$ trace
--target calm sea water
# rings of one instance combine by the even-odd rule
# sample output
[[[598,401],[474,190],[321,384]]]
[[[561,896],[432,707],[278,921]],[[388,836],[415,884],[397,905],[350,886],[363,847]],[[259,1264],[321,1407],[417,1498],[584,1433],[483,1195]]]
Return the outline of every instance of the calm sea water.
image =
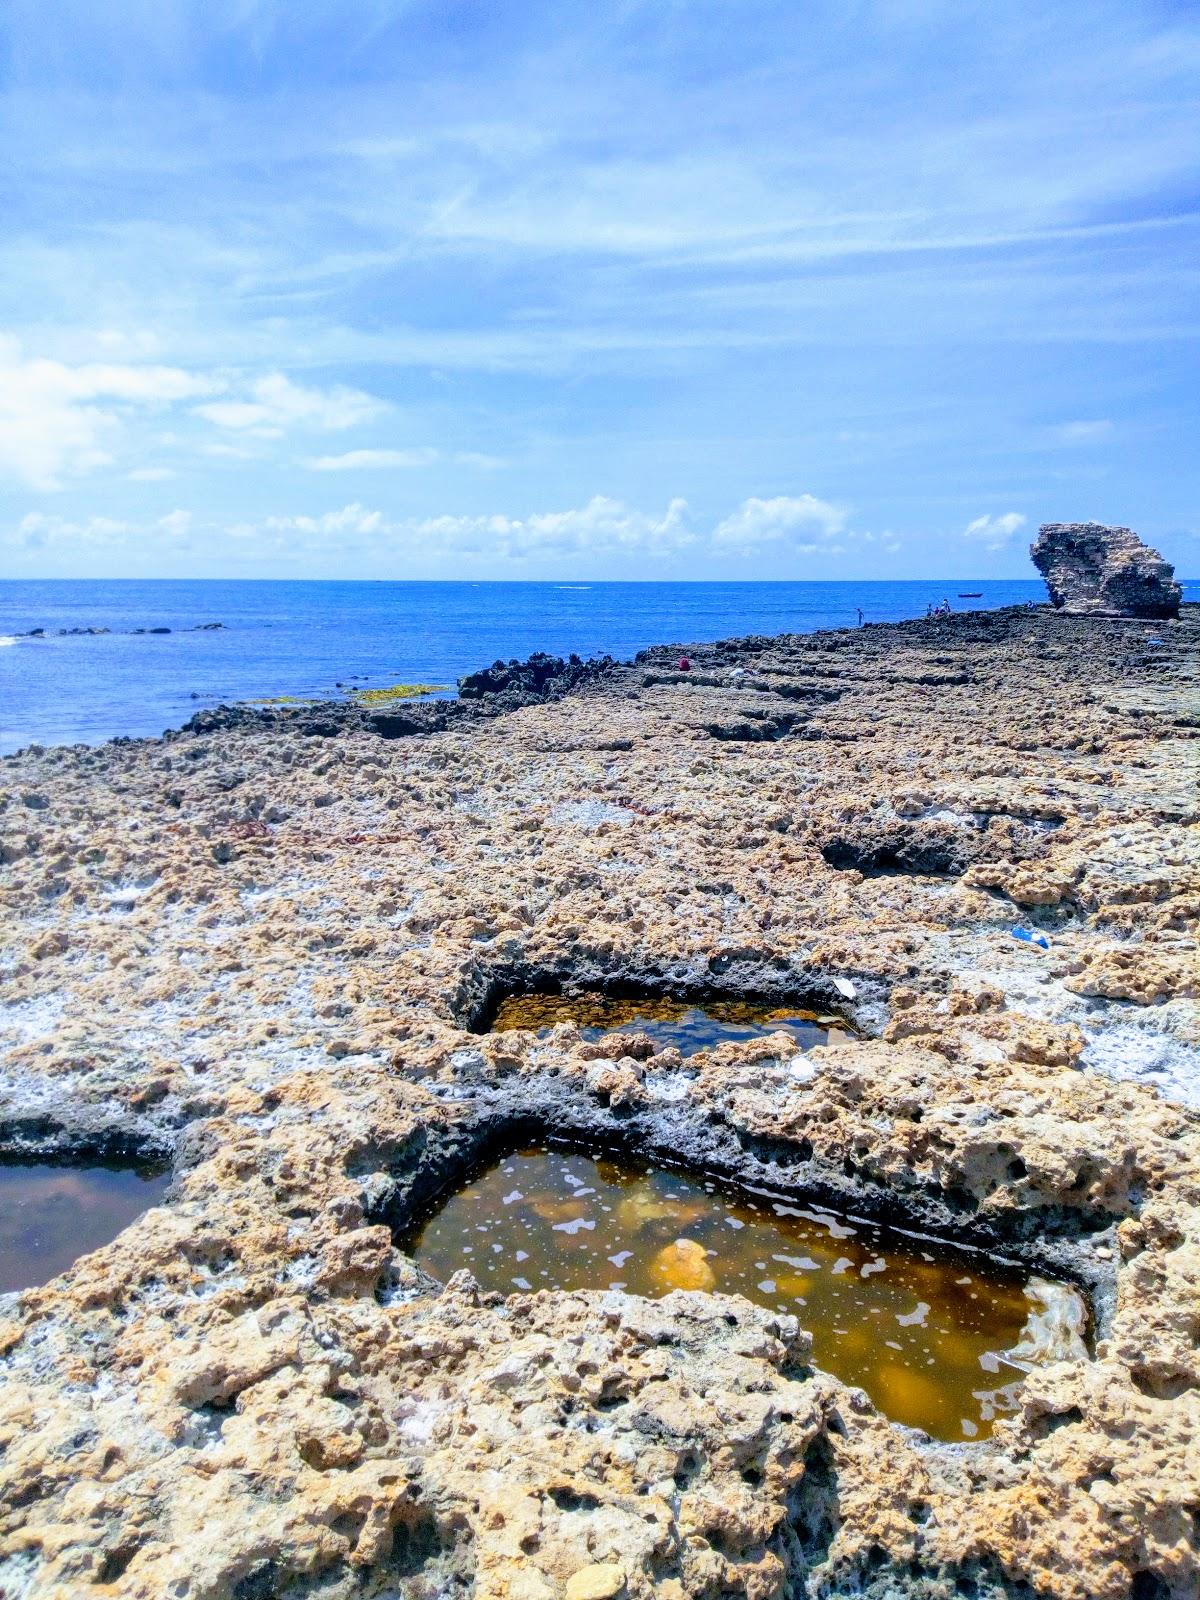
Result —
[[[532,652],[629,655],[650,644],[855,625],[860,606],[869,622],[916,617],[947,595],[955,608],[994,607],[1044,598],[1041,581],[976,581],[549,584],[545,583],[225,581],[7,581],[0,582],[0,753],[30,744],[96,743],[118,735],[155,737],[204,706],[271,695],[337,695],[337,683],[376,686],[415,681],[453,686],[459,676],[495,660]],[[97,636],[62,635],[58,629],[105,627],[113,631]],[[47,631],[44,640],[15,637],[39,626]],[[185,631],[213,621],[224,624],[220,631]],[[170,627],[169,634],[134,634],[132,629]],[[958,600],[965,590],[982,590],[979,600]]]

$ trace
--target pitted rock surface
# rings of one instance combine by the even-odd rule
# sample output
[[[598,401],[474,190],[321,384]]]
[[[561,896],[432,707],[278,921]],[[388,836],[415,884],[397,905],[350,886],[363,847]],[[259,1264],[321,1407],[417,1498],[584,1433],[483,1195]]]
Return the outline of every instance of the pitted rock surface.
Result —
[[[1181,587],[1173,578],[1174,568],[1158,552],[1145,545],[1131,529],[1094,523],[1043,524],[1029,554],[1046,581],[1052,605],[1076,614],[1095,614],[1164,619],[1178,616],[1182,595]]]
[[[301,718],[267,715],[157,741],[24,753],[0,763],[2,1138],[5,1153],[161,1152],[175,1162],[168,1199],[53,1283],[0,1301],[0,1592],[6,1600],[319,1597],[828,1596],[1191,1600],[1200,1585],[1200,1119],[1198,1115],[1200,615],[1185,605],[1177,622],[1151,625],[1021,611],[711,645],[653,650],[550,701],[398,738],[348,724],[313,738]],[[533,1128],[615,1143],[1004,1251],[1087,1288],[1095,1310],[1094,1358],[1034,1368],[1019,1412],[984,1443],[944,1446],[890,1424],[861,1393],[812,1368],[804,1327],[734,1297],[682,1291],[654,1303],[617,1293],[485,1295],[466,1274],[436,1285],[395,1244],[407,1219],[481,1152]],[[803,1057],[783,1033],[682,1059],[642,1037],[474,1033],[501,992],[536,983],[666,985],[674,994],[785,997],[846,1009],[862,1031]]]

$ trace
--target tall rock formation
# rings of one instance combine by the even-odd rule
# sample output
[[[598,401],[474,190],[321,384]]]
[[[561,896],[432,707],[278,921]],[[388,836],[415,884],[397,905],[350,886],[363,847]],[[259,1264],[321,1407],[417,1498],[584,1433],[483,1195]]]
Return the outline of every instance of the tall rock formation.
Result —
[[[1174,567],[1144,543],[1128,528],[1091,523],[1043,524],[1030,551],[1033,562],[1045,579],[1053,606],[1074,614],[1098,614],[1150,618],[1170,618],[1178,615],[1182,595],[1180,585],[1173,580]]]

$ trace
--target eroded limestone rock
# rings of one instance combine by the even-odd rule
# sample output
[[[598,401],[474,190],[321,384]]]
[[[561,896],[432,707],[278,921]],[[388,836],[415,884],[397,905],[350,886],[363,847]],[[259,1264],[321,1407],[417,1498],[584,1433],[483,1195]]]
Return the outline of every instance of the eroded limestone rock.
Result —
[[[1181,586],[1173,580],[1174,567],[1144,543],[1130,528],[1090,523],[1044,524],[1029,551],[1034,563],[1045,578],[1053,606],[1076,614],[1098,614],[1167,619],[1178,615],[1182,596]]]

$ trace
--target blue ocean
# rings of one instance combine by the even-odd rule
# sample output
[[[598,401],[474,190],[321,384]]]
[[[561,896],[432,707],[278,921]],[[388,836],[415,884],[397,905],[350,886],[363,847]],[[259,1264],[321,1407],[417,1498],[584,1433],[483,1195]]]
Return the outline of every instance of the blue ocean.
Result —
[[[443,685],[450,694],[459,676],[498,659],[539,651],[626,656],[653,644],[856,625],[860,609],[867,622],[918,617],[946,598],[955,609],[996,607],[1045,598],[1041,581],[958,580],[888,582],[598,583],[137,580],[0,581],[0,753],[30,744],[95,743],[117,736],[157,736],[208,705],[277,696],[338,696],[347,687],[381,687],[404,681]],[[92,635],[64,631],[88,628],[110,630]],[[978,590],[980,599],[959,598],[960,592]]]

